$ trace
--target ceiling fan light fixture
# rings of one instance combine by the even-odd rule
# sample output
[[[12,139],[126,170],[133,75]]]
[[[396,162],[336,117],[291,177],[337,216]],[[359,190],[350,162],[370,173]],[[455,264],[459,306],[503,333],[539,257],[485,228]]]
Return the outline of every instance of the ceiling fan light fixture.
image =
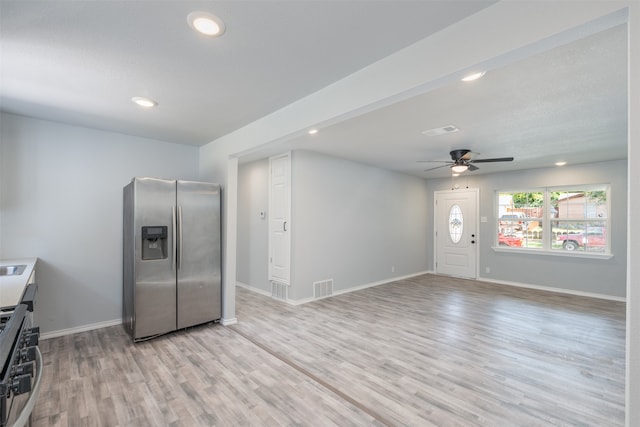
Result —
[[[457,173],[459,174],[465,172],[469,167],[468,165],[464,164],[455,164],[451,166],[451,169],[453,173]]]
[[[482,72],[478,72],[467,75],[461,79],[462,81],[466,82],[470,82],[478,79],[484,76],[486,72],[484,71],[480,71]]]
[[[557,166],[563,166],[567,164],[567,162],[565,161],[559,161],[554,164]]]
[[[225,32],[226,28],[224,23],[218,16],[205,12],[191,12],[187,18],[188,23],[191,28],[200,33],[208,36],[215,37],[221,36]]]

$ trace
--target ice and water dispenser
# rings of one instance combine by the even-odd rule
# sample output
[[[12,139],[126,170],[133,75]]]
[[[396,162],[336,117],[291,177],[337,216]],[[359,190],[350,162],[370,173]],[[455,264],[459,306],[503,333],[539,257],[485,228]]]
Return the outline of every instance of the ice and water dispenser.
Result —
[[[168,257],[167,244],[167,226],[142,226],[142,260],[150,260],[165,259]]]

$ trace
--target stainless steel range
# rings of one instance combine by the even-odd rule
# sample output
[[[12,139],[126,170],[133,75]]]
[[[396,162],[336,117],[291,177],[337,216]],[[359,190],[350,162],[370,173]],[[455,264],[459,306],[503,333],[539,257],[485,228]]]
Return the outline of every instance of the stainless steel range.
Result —
[[[42,358],[38,348],[39,328],[33,326],[33,311],[37,286],[33,284],[27,287],[22,298],[21,303],[11,309],[6,309],[0,313],[0,427],[19,427],[30,424],[30,416],[36,400],[42,374]]]

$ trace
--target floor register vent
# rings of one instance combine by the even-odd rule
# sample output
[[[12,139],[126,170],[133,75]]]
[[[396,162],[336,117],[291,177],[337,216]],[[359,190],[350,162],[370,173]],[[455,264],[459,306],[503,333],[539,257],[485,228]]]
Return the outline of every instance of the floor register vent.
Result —
[[[271,281],[271,294],[272,298],[281,300],[286,301],[288,297],[288,286],[282,283]]]
[[[328,280],[318,281],[313,283],[314,289],[314,298],[320,298],[330,296],[333,294],[333,279],[326,279]]]

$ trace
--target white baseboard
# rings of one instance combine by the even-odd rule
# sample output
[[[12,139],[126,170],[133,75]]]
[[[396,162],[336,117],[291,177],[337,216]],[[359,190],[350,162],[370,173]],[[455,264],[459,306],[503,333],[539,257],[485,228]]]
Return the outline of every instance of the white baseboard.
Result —
[[[65,329],[43,333],[40,335],[40,339],[43,340],[72,334],[82,332],[103,328],[108,327],[120,325],[122,324],[122,319],[113,319],[113,320],[95,323],[72,328]],[[232,325],[238,323],[237,317],[230,319],[221,319],[219,323],[225,326]]]
[[[283,301],[290,305],[295,306],[304,304],[322,299],[329,298],[335,296],[360,290],[396,281],[414,277],[428,273],[426,270],[422,272],[414,273],[402,276],[395,277],[352,287],[336,291],[332,295],[316,298],[313,297],[296,300],[290,299]],[[271,297],[271,293],[251,286],[241,282],[237,282],[235,285],[266,296]]]
[[[302,305],[311,302],[327,298],[329,298],[336,295],[336,293],[332,295],[316,298],[312,297],[297,300],[289,299],[285,302],[290,305],[295,306]]]
[[[620,297],[602,294],[584,292],[555,287],[530,284],[518,282],[507,281],[494,279],[483,277],[479,277],[473,280],[481,281],[496,284],[532,289],[564,294],[588,297],[621,302],[626,302],[626,297]],[[425,273],[438,275],[435,271],[429,271]]]
[[[419,272],[387,279],[380,281],[370,283],[349,288],[341,290],[334,292],[332,296],[343,294],[360,290],[388,283],[406,279],[426,274],[428,271]]]
[[[238,321],[236,317],[229,319],[224,319],[224,318],[220,320],[220,324],[224,326],[228,326],[233,325],[238,323]]]
[[[72,334],[82,332],[108,327],[114,326],[122,324],[122,319],[114,319],[107,321],[101,322],[65,329],[43,333],[40,335],[40,339],[43,340]]]
[[[241,287],[260,294],[266,296],[271,297],[271,293],[272,292],[261,289],[252,286],[242,282],[236,282],[237,287]]]
[[[539,290],[563,294],[573,295],[594,298],[615,301],[622,302],[626,302],[626,297],[620,297],[602,294],[592,293],[561,288],[537,285],[515,282],[498,280],[481,277],[475,280],[491,283],[510,286]]]

